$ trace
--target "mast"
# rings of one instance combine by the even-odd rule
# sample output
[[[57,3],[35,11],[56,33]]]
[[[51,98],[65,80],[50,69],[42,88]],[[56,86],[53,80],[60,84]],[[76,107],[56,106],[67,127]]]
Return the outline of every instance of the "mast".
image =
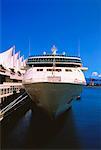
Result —
[[[55,65],[55,57],[57,49],[54,44],[53,47],[51,49],[53,57],[53,64],[52,75],[54,75]]]
[[[28,56],[30,56],[30,38],[29,41],[29,52]]]
[[[80,38],[78,41],[78,55],[80,58]]]

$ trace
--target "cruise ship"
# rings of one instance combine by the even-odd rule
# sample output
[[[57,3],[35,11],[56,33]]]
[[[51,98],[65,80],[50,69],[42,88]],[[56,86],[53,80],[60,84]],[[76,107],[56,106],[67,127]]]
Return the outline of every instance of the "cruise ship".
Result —
[[[43,53],[43,55],[30,56],[27,61],[26,67],[26,71],[24,75],[23,81],[23,85],[34,103],[41,106],[52,116],[56,117],[58,116],[71,107],[72,103],[72,101],[78,97],[82,91],[83,84],[84,85],[86,85],[86,81],[83,72],[87,70],[87,67],[83,67],[82,64],[81,58],[79,57],[67,56],[65,53],[61,54],[57,54],[57,49],[54,45],[51,50],[52,50],[52,54],[46,54],[46,52]]]

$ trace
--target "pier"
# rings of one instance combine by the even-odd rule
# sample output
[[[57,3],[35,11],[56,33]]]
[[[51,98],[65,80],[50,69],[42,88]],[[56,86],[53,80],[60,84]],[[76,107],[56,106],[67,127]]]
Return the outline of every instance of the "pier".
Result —
[[[0,108],[1,106],[0,115],[0,119],[1,121],[6,113],[7,116],[7,113],[17,106],[20,102],[26,98],[28,97],[26,96],[28,96],[25,92],[20,94],[20,92],[22,88],[23,90],[22,83],[9,83],[5,82],[7,83],[0,84]],[[15,100],[13,94],[17,94],[19,93],[19,95],[16,96],[18,97],[15,97]],[[12,96],[11,100],[9,102],[9,97]],[[7,105],[3,105],[5,104],[7,103]]]
[[[24,56],[20,56],[20,52],[16,52],[15,54],[15,46],[12,46],[12,47],[5,51],[1,53],[0,54],[0,120],[1,120],[10,113],[14,110],[16,110],[19,106],[20,108],[20,103],[22,106],[22,101],[25,100],[25,102],[28,96],[24,89],[22,85],[22,81],[24,73],[25,73],[25,69],[24,68],[26,64],[26,60],[24,60]]]
[[[5,82],[7,83],[0,84],[0,104],[4,101],[5,97],[7,97],[13,94],[15,93],[13,92],[18,93],[19,93],[21,88],[22,88],[22,83],[9,83]]]
[[[21,102],[27,98],[28,96],[25,91],[24,93],[20,94],[21,95],[16,98],[17,99],[12,99],[14,100],[2,109],[0,111],[0,121],[10,113],[12,112],[21,106]]]

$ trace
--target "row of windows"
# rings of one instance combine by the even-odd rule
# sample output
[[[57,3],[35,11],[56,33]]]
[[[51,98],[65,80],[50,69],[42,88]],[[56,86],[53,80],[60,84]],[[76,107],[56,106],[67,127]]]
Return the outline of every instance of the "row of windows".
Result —
[[[13,92],[15,89],[16,92],[20,90],[20,87],[14,87],[16,88],[12,87],[10,88],[0,89],[0,95],[8,94]]]
[[[46,63],[40,64],[33,64],[27,63],[27,66],[30,67],[52,67],[53,65],[53,63],[52,63],[47,64],[49,63],[45,64]],[[74,67],[72,68],[76,67],[74,68],[78,67],[81,67],[83,65],[79,64],[55,64],[56,67]]]
[[[53,62],[54,59],[52,58],[31,58],[33,59],[28,59],[28,62]],[[81,63],[81,60],[75,59],[71,59],[59,58],[55,58],[55,61],[58,62],[72,62]]]
[[[61,72],[63,70],[59,69],[53,69],[55,68],[51,69],[47,69],[47,71],[54,71]],[[72,72],[72,70],[70,69],[65,69],[66,72]],[[43,71],[43,69],[37,69],[37,71]]]
[[[47,69],[47,71],[54,71],[61,72],[63,70],[59,69]]]

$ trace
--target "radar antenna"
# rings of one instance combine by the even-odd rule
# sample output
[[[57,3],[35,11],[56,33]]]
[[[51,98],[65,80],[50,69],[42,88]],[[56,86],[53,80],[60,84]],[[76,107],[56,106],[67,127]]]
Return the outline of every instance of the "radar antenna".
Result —
[[[54,44],[52,48],[51,47],[52,55],[56,55],[57,48],[55,46]]]

